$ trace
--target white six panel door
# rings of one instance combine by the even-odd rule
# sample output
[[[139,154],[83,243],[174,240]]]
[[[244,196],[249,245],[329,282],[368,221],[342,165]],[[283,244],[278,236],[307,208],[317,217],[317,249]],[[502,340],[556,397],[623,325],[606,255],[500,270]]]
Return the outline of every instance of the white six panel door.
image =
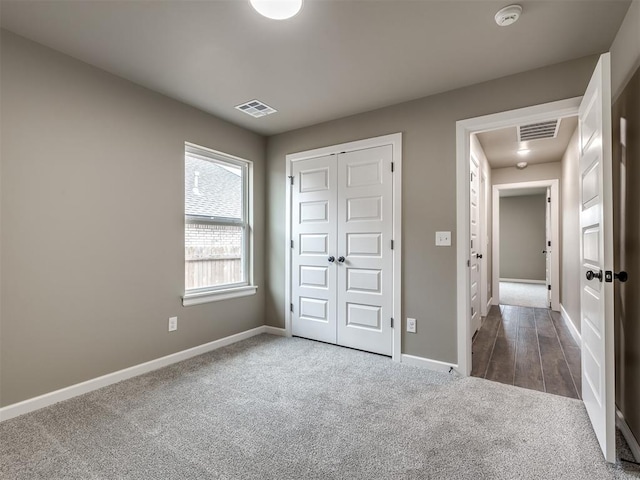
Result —
[[[392,147],[388,145],[338,155],[338,260],[345,260],[338,263],[338,315],[337,344],[386,355],[392,355],[392,277],[393,261],[391,248],[392,232]]]
[[[605,270],[613,267],[613,235],[611,125],[610,62],[608,53],[601,56],[580,106],[579,113],[580,143],[580,184],[581,202],[580,217],[581,239],[581,326],[582,348],[582,393],[585,406],[606,460],[611,463],[615,461],[614,331],[613,322],[613,284],[605,281]]]
[[[393,261],[391,246],[393,226],[393,189],[391,168],[392,145],[372,148],[292,162],[293,187],[291,212],[292,237],[292,334],[298,336],[360,349],[386,355],[392,355]]]
[[[292,294],[293,311],[292,334],[316,340],[332,343],[336,343],[336,262],[329,262],[329,257],[334,256],[337,236],[336,194],[337,190],[335,156],[327,156],[294,162],[292,174],[294,178],[292,201],[292,239],[293,243],[292,268]]]
[[[471,337],[480,327],[481,322],[480,307],[480,262],[478,256],[480,252],[481,244],[479,233],[480,228],[479,223],[479,188],[480,184],[479,179],[479,161],[472,155],[470,158],[470,260],[470,287],[471,321]]]

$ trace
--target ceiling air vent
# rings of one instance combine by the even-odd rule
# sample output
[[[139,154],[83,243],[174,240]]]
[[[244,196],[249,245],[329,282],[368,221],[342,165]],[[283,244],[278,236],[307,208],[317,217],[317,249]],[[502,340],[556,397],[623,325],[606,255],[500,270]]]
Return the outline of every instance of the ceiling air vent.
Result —
[[[542,122],[519,126],[517,127],[518,141],[521,142],[540,139],[554,138],[557,136],[560,120],[551,120],[553,121]]]
[[[235,108],[256,118],[262,117],[277,112],[277,110],[273,108],[258,100],[254,99],[243,104],[236,106]]]

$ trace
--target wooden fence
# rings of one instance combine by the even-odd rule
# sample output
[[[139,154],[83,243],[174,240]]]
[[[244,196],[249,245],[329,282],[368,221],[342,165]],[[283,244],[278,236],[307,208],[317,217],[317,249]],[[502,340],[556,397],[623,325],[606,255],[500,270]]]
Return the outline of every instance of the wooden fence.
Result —
[[[238,282],[242,281],[242,262],[240,257],[227,257],[223,258],[187,259],[185,271],[186,275],[185,281],[187,290],[192,289]]]

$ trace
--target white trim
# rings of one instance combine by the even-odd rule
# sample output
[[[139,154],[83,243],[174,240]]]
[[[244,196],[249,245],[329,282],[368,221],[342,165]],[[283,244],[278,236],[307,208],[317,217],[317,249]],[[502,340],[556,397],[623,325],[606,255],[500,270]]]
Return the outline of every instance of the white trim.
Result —
[[[98,377],[35,397],[0,408],[0,422],[43,408],[68,399],[138,376],[194,357],[264,333],[281,335],[275,327],[260,326],[255,328],[172,354]]]
[[[258,286],[249,285],[247,286],[202,292],[185,294],[182,298],[184,307],[196,305],[234,298],[242,297],[256,294]]]
[[[449,363],[411,355],[405,354],[401,354],[401,362],[408,365],[415,366],[431,370],[440,372],[449,373],[452,368],[457,371],[457,365]]]
[[[285,233],[285,302],[284,307],[285,329],[289,337],[292,331],[290,306],[291,300],[291,264],[291,212],[292,190],[289,179],[292,174],[292,162],[346,152],[388,145],[392,145],[392,161],[394,165],[393,184],[393,238],[394,242],[393,259],[393,287],[392,312],[396,327],[393,330],[393,339],[392,360],[401,362],[401,342],[402,270],[402,133],[397,133],[330,146],[286,155],[286,178],[287,186],[286,190]]]
[[[502,282],[518,283],[537,284],[546,284],[546,280],[536,280],[526,279],[504,278],[500,278],[499,281]]]
[[[552,289],[551,306],[554,311],[559,311],[560,306],[559,297],[560,275],[560,257],[559,252],[561,247],[559,238],[560,228],[560,212],[559,179],[546,180],[512,183],[508,184],[498,184],[493,186],[492,221],[493,226],[492,245],[492,250],[493,272],[500,272],[500,266],[500,190],[525,189],[543,187],[550,187],[552,200],[550,213],[551,217],[551,231],[552,252],[558,252],[552,255],[551,260],[551,283]],[[494,299],[494,303],[499,304],[500,296],[500,285],[501,278],[494,274],[492,292]]]
[[[583,348],[582,347],[581,333],[578,330],[576,326],[571,319],[568,313],[562,304],[560,304],[560,308],[561,316],[563,320],[567,326],[573,338],[579,347]]]
[[[535,122],[577,115],[580,102],[580,97],[570,99],[554,102],[463,120],[456,122],[456,220],[457,230],[456,253],[457,299],[457,352],[459,372],[464,375],[469,375],[471,370],[471,350],[469,292],[469,273],[467,265],[469,258],[470,227],[469,222],[469,195],[467,181],[469,177],[470,134],[520,124],[526,122]],[[492,291],[495,304],[499,302],[498,292]],[[493,274],[495,279],[498,271],[494,269]]]
[[[490,311],[491,307],[493,303],[493,297],[492,297],[488,299],[487,304],[487,315]]]
[[[286,330],[287,329],[277,327],[269,326],[264,326],[264,333],[276,336],[281,336],[285,337],[288,336]]]
[[[633,455],[636,462],[640,462],[640,445],[628,425],[622,413],[619,409],[616,409],[616,423],[624,437]]]

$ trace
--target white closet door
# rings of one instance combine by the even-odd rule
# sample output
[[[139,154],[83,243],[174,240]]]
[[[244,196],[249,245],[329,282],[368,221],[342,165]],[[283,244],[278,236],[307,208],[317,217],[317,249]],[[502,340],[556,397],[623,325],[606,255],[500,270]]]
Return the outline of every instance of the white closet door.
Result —
[[[336,303],[337,285],[336,278],[337,268],[335,258],[338,219],[336,214],[337,208],[336,155],[294,162],[292,173],[294,179],[292,201],[292,239],[293,243],[292,256],[292,334],[298,336],[336,344]]]
[[[472,338],[481,325],[480,304],[480,263],[481,247],[479,219],[479,204],[480,200],[479,189],[480,185],[479,164],[477,159],[472,155],[470,158],[470,256],[470,293],[471,315],[471,329],[470,333]]]
[[[338,155],[338,206],[337,210],[338,220],[337,266],[338,280],[338,311],[337,344],[391,356],[393,332],[391,327],[393,288],[393,253],[391,248],[393,203],[393,182],[391,169],[392,147],[389,145],[345,153]]]
[[[611,269],[613,265],[613,234],[611,124],[610,55],[605,53],[600,58],[579,108],[580,154],[580,181],[581,203],[580,216],[581,238],[581,318],[582,358],[582,393],[584,403],[605,458],[609,462],[615,462],[615,421],[614,358],[613,275]]]

